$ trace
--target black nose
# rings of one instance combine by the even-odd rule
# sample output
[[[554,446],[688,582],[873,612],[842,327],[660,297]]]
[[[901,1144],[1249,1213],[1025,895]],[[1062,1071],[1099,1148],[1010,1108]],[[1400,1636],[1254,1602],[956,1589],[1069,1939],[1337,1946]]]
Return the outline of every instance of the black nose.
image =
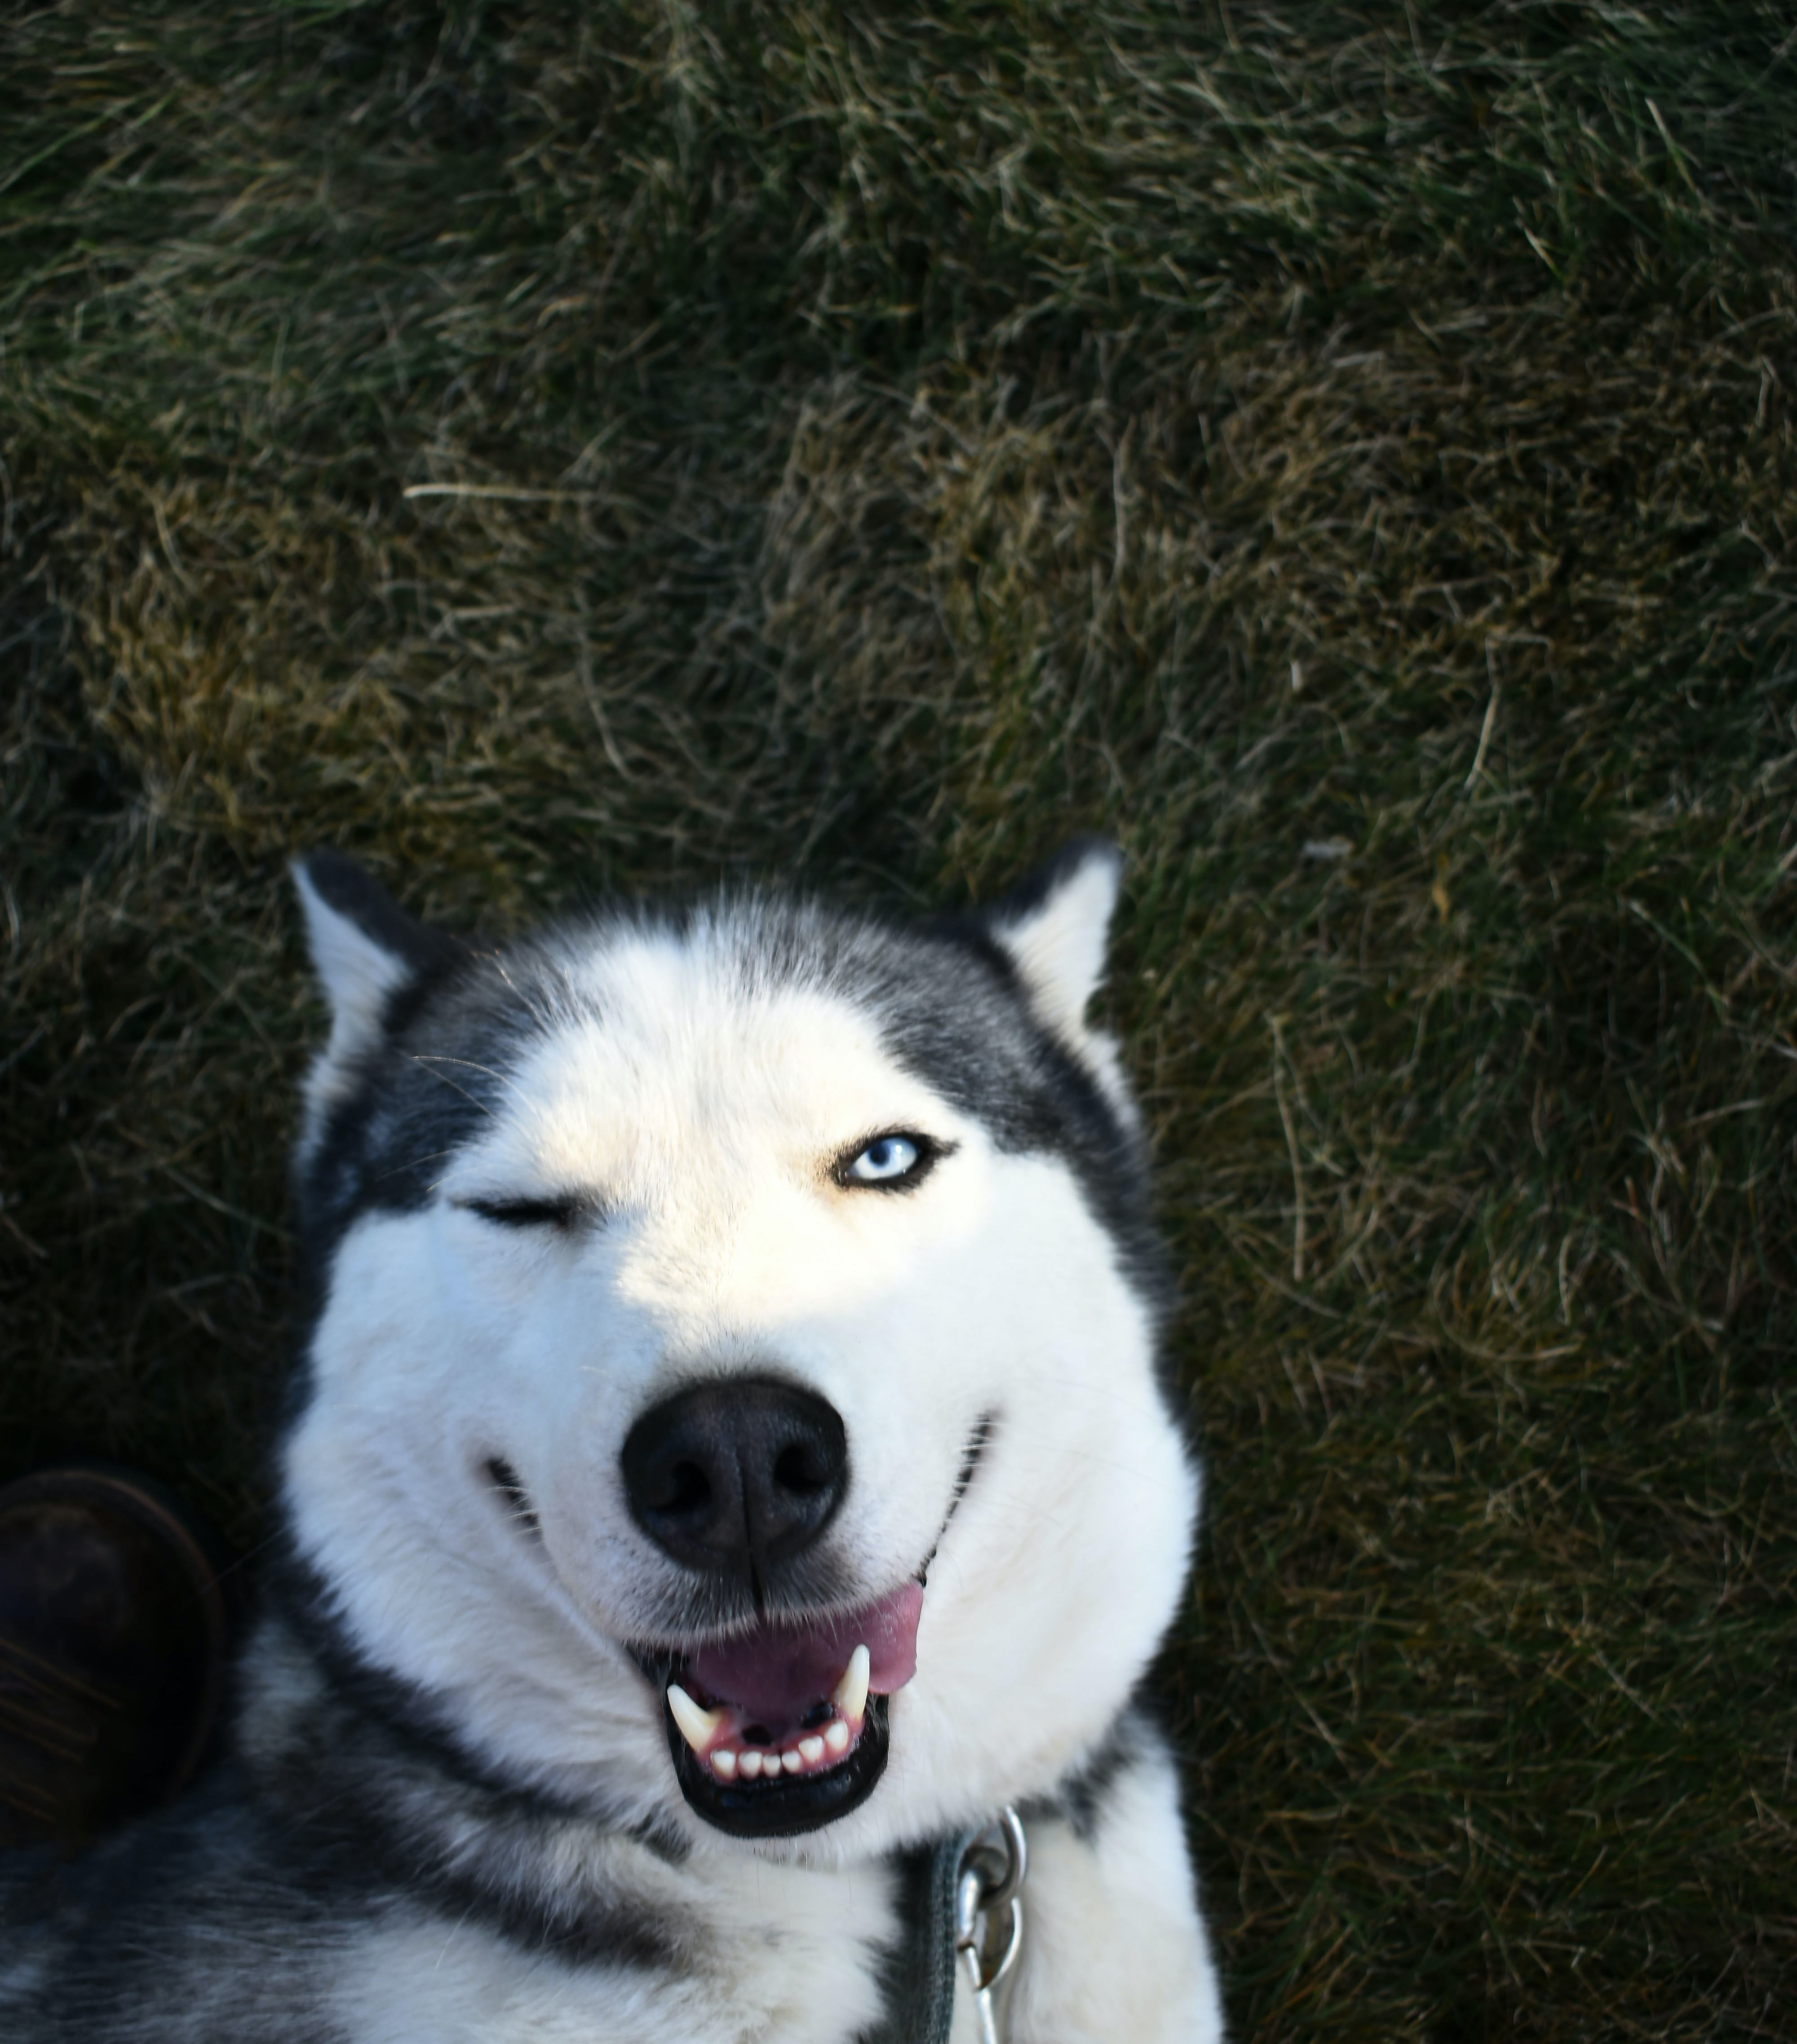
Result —
[[[848,1479],[846,1439],[841,1418],[822,1397],[779,1381],[753,1378],[713,1381],[685,1390],[647,1412],[631,1428],[621,1457],[627,1495],[637,1522],[674,1558],[696,1570],[737,1573],[791,1558],[818,1538],[841,1500]]]

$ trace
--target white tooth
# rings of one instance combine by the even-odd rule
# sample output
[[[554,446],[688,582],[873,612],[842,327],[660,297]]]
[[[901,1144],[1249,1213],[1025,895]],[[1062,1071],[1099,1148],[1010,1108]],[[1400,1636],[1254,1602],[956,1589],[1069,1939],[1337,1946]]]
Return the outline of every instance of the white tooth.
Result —
[[[799,1753],[795,1750],[787,1750],[779,1757],[781,1763],[787,1772],[795,1773],[801,1771],[804,1763]]]
[[[703,1755],[722,1720],[723,1712],[703,1710],[679,1685],[669,1685],[666,1698],[671,1712],[683,1737],[695,1752]]]
[[[764,1756],[758,1750],[752,1747],[742,1750],[739,1764],[741,1774],[745,1778],[754,1779],[762,1773]]]
[[[865,1712],[871,1667],[871,1655],[866,1645],[860,1644],[854,1650],[842,1677],[829,1698],[845,1719],[858,1723]]]
[[[840,1719],[831,1723],[823,1735],[824,1746],[833,1754],[839,1756],[845,1751],[849,1745],[851,1735],[848,1725]]]
[[[736,1777],[738,1763],[737,1754],[726,1748],[719,1748],[709,1756],[710,1764],[720,1779],[728,1781]]]
[[[805,1763],[814,1765],[823,1756],[825,1750],[825,1742],[822,1737],[814,1735],[802,1739],[799,1742],[798,1750]]]

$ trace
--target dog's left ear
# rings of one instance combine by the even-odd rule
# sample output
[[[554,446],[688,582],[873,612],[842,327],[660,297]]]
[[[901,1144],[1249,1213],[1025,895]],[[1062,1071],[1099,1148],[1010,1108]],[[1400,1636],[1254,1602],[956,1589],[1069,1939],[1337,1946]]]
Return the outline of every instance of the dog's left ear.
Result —
[[[992,937],[1011,959],[1041,1020],[1064,1038],[1077,1042],[1085,1033],[1085,1012],[1104,975],[1110,928],[1118,894],[1123,861],[1115,845],[1091,837],[1075,840],[985,912],[984,920]]]

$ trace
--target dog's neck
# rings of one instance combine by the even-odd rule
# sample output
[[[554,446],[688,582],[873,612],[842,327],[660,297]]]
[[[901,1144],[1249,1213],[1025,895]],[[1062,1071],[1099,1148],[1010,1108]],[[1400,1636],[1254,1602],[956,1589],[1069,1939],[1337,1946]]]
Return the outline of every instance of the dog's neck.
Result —
[[[488,1778],[396,1684],[342,1665],[278,1602],[260,1622],[244,1662],[236,1746],[257,1803],[294,1846],[379,1891],[423,1896],[449,1919],[556,1953],[562,1960],[691,1967],[712,1955],[726,1975],[745,1940],[758,1936],[798,1954],[829,1950],[832,1971],[847,1962],[891,2011],[929,1931],[917,1915],[928,1851],[848,1869],[751,1858],[733,1840],[695,1841],[674,1828],[645,1828]]]

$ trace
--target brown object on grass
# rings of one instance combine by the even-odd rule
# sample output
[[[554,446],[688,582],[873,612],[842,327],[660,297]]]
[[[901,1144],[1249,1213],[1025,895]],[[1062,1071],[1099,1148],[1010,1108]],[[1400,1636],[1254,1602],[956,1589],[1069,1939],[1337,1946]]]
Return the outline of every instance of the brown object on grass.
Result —
[[[129,1472],[85,1466],[43,1470],[0,1489],[0,1847],[49,1842],[75,1846],[173,1796],[187,1783],[206,1751],[218,1716],[230,1630],[229,1602],[220,1581],[221,1554],[210,1531],[159,1484]]]

